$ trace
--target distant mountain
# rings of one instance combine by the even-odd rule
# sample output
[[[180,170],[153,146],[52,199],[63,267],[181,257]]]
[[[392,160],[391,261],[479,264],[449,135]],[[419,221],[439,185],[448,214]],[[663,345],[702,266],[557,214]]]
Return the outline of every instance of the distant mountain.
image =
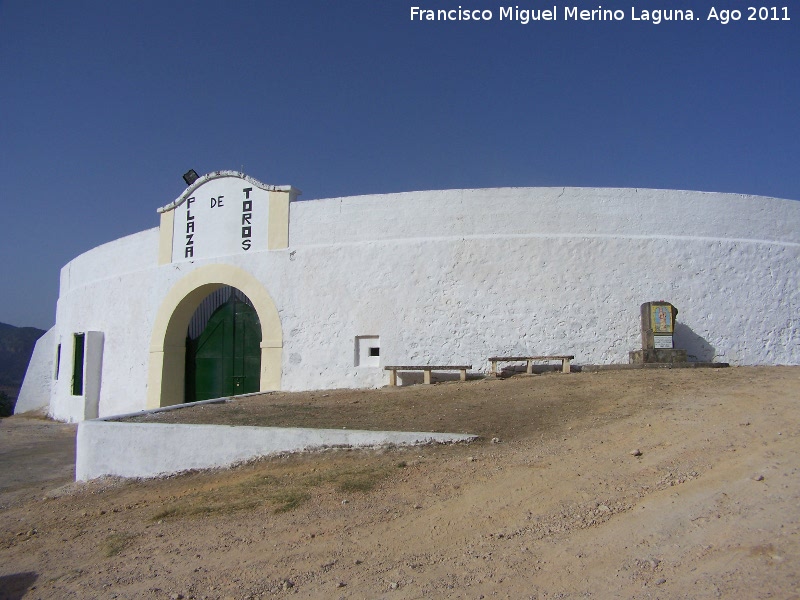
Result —
[[[16,396],[21,385],[36,342],[46,331],[31,327],[17,327],[0,322],[0,388],[11,390],[9,394]]]

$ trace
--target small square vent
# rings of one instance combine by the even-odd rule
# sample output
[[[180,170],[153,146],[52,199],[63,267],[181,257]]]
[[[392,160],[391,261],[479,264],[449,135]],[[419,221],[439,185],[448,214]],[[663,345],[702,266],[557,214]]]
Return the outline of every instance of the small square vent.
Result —
[[[380,367],[380,341],[379,336],[373,335],[366,335],[355,337],[355,361],[354,363],[356,367]]]

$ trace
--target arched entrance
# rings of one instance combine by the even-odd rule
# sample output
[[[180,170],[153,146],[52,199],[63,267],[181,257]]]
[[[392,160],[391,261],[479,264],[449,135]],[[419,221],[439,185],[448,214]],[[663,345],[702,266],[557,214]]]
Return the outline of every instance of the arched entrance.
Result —
[[[147,408],[154,408],[182,403],[185,399],[186,353],[186,335],[192,317],[202,300],[225,285],[241,290],[251,302],[261,326],[259,380],[257,391],[280,390],[282,363],[282,331],[277,309],[272,299],[257,279],[242,269],[228,265],[208,265],[194,270],[176,283],[167,294],[156,315],[151,342],[148,377]]]
[[[260,353],[261,325],[251,301],[238,289],[224,286],[204,299],[196,310],[188,328],[186,346],[185,403],[259,391],[260,377]]]

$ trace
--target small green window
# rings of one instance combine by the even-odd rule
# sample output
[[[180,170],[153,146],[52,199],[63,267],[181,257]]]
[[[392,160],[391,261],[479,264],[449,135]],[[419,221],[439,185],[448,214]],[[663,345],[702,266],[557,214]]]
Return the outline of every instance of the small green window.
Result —
[[[73,367],[72,390],[72,395],[79,396],[83,395],[84,382],[83,380],[85,345],[85,334],[74,334],[74,358]]]
[[[60,370],[61,350],[61,344],[57,344],[57,352],[55,366],[54,379],[58,380]]]

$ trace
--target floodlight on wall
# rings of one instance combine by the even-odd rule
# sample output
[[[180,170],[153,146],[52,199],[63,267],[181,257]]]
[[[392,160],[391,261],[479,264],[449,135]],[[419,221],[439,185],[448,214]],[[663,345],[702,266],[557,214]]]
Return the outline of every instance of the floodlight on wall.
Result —
[[[192,185],[199,177],[194,169],[190,169],[190,170],[186,172],[183,176],[183,178],[187,186]]]

